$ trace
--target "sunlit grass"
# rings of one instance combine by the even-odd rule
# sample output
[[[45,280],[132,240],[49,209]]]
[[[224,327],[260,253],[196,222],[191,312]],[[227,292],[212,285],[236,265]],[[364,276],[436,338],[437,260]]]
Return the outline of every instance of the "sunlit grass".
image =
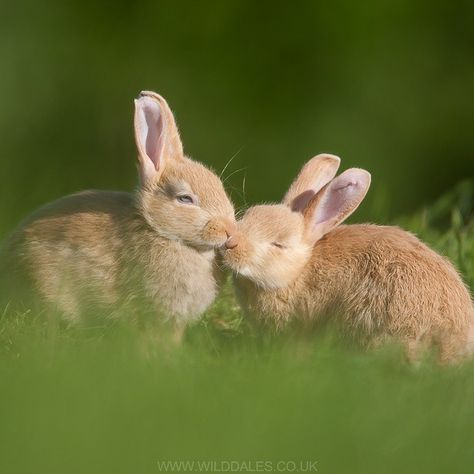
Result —
[[[0,473],[157,473],[159,460],[266,461],[318,462],[318,473],[414,472],[471,472],[474,461],[474,363],[440,369],[428,355],[417,368],[407,364],[399,348],[390,346],[367,354],[345,344],[329,331],[315,336],[258,334],[248,327],[228,284],[220,297],[198,325],[190,329],[181,347],[156,338],[141,325],[125,321],[102,326],[65,328],[53,324],[44,314],[2,312],[0,316]],[[473,208],[459,206],[459,201],[473,187],[465,187],[418,214],[399,220],[455,262],[472,288],[474,281],[474,224],[470,216]]]

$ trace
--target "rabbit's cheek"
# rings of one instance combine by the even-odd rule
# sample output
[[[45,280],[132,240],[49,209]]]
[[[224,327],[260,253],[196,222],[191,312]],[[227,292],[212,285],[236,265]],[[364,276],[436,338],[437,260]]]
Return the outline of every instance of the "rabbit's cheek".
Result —
[[[297,277],[297,273],[292,265],[282,261],[279,262],[276,262],[272,265],[267,267],[264,280],[265,280],[269,288],[281,288],[286,286]]]

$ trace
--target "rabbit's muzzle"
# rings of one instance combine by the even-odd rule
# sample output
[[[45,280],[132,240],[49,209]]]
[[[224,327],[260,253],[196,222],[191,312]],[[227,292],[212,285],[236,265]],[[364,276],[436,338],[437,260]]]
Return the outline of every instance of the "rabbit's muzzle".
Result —
[[[210,220],[204,228],[202,238],[206,241],[216,246],[227,246],[229,241],[231,246],[233,245],[232,240],[233,237],[237,232],[236,222],[226,217],[218,217]]]
[[[225,263],[235,272],[240,273],[245,267],[246,269],[252,254],[251,250],[252,248],[249,243],[240,232],[237,232],[228,238],[222,251]]]

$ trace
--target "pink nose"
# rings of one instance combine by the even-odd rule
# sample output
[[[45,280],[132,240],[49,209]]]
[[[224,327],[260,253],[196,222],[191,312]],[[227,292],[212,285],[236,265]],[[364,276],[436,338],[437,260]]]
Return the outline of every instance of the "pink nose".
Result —
[[[236,234],[232,235],[226,240],[225,245],[226,249],[231,249],[235,248],[238,244],[239,239],[238,238]]]

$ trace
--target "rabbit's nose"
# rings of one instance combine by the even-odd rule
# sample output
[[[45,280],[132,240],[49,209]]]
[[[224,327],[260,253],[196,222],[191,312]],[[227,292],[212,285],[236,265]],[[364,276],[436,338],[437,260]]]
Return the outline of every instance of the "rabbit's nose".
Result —
[[[229,238],[236,234],[237,230],[237,228],[236,223],[231,221],[231,220],[226,219],[224,222],[225,222],[225,232],[227,237]]]
[[[238,244],[239,243],[239,239],[237,235],[235,234],[230,236],[229,236],[224,245],[226,249],[231,249],[235,248]]]

